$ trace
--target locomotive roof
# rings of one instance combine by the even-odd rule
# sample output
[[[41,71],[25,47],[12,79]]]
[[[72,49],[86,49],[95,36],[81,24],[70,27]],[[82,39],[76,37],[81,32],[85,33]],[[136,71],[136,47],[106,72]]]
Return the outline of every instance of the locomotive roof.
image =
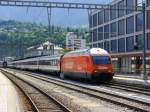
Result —
[[[105,55],[109,55],[109,53],[105,50],[101,48],[92,48],[90,49],[84,49],[73,51],[70,52],[66,54],[66,56],[73,55],[78,55],[76,54],[81,55],[92,54],[90,55],[98,54]]]

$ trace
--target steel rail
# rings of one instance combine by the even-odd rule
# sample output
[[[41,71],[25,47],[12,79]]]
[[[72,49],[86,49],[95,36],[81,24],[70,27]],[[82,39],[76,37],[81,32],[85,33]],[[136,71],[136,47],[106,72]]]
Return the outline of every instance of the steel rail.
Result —
[[[141,93],[139,94],[149,95],[150,97],[150,90],[141,88],[139,87],[135,87],[127,85],[123,84],[125,85],[121,85],[117,83],[106,83],[107,85],[105,86],[118,89],[129,91],[132,92]]]
[[[19,89],[24,95],[28,100],[31,105],[34,112],[41,112],[39,110],[32,99],[31,98],[20,86],[6,75],[5,76],[16,86],[18,87],[16,88],[20,88]],[[5,74],[4,71],[3,74]]]
[[[124,84],[120,83],[122,84],[114,82],[108,82],[110,83],[105,83],[104,82],[105,86],[114,88],[128,91],[132,92],[141,93],[139,94],[149,95],[150,97],[150,89],[148,89],[140,87],[131,86]],[[37,74],[40,76],[46,78],[51,78],[43,75]],[[32,71],[32,73],[32,74],[36,74],[34,73]],[[27,73],[27,70],[26,72],[24,73]],[[29,73],[31,73],[31,72],[28,72]],[[22,70],[21,72],[23,72]],[[66,83],[67,83],[67,82],[66,81]]]
[[[113,82],[108,82],[110,83],[105,83],[104,82],[105,86],[114,88],[128,91],[132,92],[141,93],[139,94],[149,95],[150,97],[150,90],[148,89],[147,89],[140,87],[135,87],[123,84],[121,84]],[[47,78],[46,76],[38,74],[39,75],[42,77]],[[32,74],[36,74],[34,73],[32,72]],[[28,71],[24,72],[27,73],[27,72]],[[23,72],[22,70],[21,72]],[[30,71],[29,73],[31,73]],[[48,78],[50,78],[49,76]],[[66,83],[67,83],[67,82],[66,81]]]
[[[12,76],[24,82],[37,90],[47,97],[60,107],[64,112],[73,112],[71,110],[66,107],[66,106],[61,103],[56,99],[50,95],[45,92],[41,89],[30,83],[22,79],[7,71],[1,70],[3,74],[4,74],[9,74],[14,75]],[[9,78],[11,81],[13,80]],[[6,75],[6,76],[7,76],[8,75]],[[19,86],[19,85],[18,84],[18,86]],[[32,99],[31,98],[31,100],[32,100]],[[33,102],[34,102],[34,101],[33,100]],[[35,104],[34,103],[34,105],[35,105]],[[37,109],[38,109],[38,108],[37,107]],[[35,112],[36,112],[36,111],[35,110]]]
[[[50,83],[52,83],[59,86],[64,87],[68,89],[69,89],[80,92],[81,93],[89,95],[94,97],[97,98],[113,103],[115,103],[115,104],[127,107],[131,109],[135,109],[135,110],[144,112],[148,112],[150,111],[144,108],[141,108],[137,106],[122,102],[120,102],[115,100],[109,99],[111,98],[104,97],[98,94],[108,95],[116,98],[118,98],[123,99],[129,101],[131,101],[135,103],[140,103],[140,105],[143,104],[147,106],[149,106],[150,104],[149,102],[145,102],[140,100],[132,99],[134,98],[129,98],[122,96],[111,93],[110,93],[103,91],[98,90],[90,88],[76,84],[71,83],[62,81],[60,80],[55,79],[48,77],[38,76],[40,75],[36,76],[35,77],[35,73],[34,75],[31,73],[25,73],[24,71],[24,73],[16,71],[19,73],[23,73],[21,74],[26,75],[40,80]]]

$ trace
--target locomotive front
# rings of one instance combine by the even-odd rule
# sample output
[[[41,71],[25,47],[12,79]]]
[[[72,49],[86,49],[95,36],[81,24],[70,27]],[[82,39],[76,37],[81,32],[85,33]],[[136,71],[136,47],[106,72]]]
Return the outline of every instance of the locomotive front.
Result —
[[[102,80],[108,80],[108,81],[112,80],[112,79],[114,75],[112,64],[111,59],[111,57],[109,53],[103,49],[99,48],[94,48],[90,50],[91,57],[92,63],[92,79],[96,79],[104,81]]]

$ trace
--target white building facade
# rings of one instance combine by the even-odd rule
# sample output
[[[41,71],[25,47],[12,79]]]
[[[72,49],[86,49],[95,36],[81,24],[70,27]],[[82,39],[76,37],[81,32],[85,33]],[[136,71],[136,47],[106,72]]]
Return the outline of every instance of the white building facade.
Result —
[[[26,53],[25,57],[40,56],[45,55],[58,55],[63,54],[64,49],[56,45],[55,45],[52,43],[48,41],[42,44],[38,47],[34,47],[36,46],[28,48],[28,52]]]
[[[82,49],[86,48],[86,40],[84,39],[77,38],[77,34],[76,36],[73,32],[69,32],[68,34],[67,32],[66,39],[66,48],[71,50]]]

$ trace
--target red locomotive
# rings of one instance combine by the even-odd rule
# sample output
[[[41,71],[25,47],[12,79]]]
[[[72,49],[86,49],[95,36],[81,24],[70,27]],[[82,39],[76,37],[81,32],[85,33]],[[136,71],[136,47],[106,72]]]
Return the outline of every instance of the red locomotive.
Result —
[[[111,61],[111,58],[108,52],[103,49],[99,48],[91,48],[93,49],[89,49],[73,51],[63,56],[63,58],[61,60],[61,70],[60,77],[63,78],[66,76],[82,78],[96,80],[94,79],[105,80],[110,80],[112,79],[114,74]]]

